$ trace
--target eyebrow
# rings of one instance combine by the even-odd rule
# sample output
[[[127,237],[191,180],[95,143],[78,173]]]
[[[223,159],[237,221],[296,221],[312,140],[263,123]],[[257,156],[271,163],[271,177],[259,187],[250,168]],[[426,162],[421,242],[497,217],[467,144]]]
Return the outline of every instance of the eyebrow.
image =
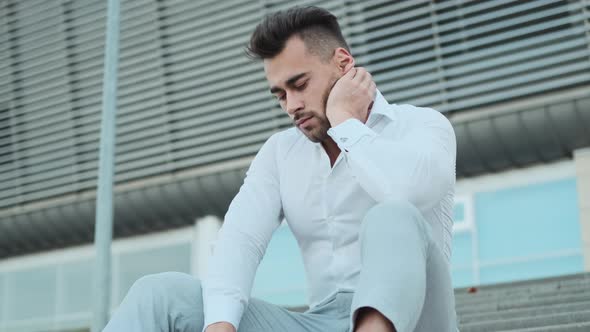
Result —
[[[286,80],[286,83],[285,81],[286,86],[294,86],[295,83],[301,78],[309,74],[307,73],[309,72],[305,72],[303,73],[297,74],[293,76]],[[270,92],[273,94],[277,93],[278,92],[283,91],[283,89],[276,86],[274,86],[270,88]]]

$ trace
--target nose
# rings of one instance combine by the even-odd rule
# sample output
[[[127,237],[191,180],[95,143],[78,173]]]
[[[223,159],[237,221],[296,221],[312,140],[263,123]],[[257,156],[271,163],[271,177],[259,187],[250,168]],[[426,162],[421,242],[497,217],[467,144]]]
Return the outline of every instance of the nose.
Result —
[[[290,117],[293,118],[297,112],[303,109],[304,107],[303,99],[297,94],[291,94],[287,96],[286,103],[286,110]]]

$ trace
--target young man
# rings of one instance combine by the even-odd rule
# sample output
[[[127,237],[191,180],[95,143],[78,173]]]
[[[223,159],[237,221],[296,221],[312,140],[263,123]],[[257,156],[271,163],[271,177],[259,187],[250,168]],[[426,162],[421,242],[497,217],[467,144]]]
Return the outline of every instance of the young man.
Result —
[[[454,299],[449,270],[455,173],[456,144],[453,129],[444,116],[434,110],[406,105],[389,105],[378,91],[369,72],[357,67],[334,16],[319,7],[304,7],[275,13],[265,18],[253,33],[248,50],[251,55],[262,60],[271,91],[293,121],[295,127],[270,136],[252,162],[243,185],[231,204],[219,235],[207,278],[202,282],[181,273],[166,273],[144,277],[135,284],[104,331],[238,331],[242,332],[309,331],[356,331],[441,332],[456,331]],[[285,217],[302,250],[309,288],[310,310],[298,313],[249,297],[256,270],[274,231]]]

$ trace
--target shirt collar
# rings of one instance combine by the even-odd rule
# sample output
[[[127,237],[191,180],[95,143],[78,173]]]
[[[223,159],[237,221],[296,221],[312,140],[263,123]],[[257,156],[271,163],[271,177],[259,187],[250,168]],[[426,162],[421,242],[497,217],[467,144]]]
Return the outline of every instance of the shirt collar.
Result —
[[[377,115],[385,116],[392,120],[395,120],[395,114],[390,107],[389,103],[387,101],[379,90],[377,90],[372,109],[367,122],[368,124],[371,120],[371,118]]]

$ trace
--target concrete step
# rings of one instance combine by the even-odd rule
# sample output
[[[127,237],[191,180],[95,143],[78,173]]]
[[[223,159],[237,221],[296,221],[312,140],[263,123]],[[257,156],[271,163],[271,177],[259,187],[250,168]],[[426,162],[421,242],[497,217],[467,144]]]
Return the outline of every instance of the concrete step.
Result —
[[[544,306],[560,304],[566,304],[584,302],[590,301],[590,294],[584,294],[580,295],[565,295],[567,296],[556,295],[552,297],[546,297],[538,299],[530,299],[526,298],[516,299],[510,299],[502,301],[491,301],[468,305],[460,305],[456,306],[456,310],[459,315],[477,313],[490,312],[494,312],[513,309],[522,308],[540,307]]]
[[[522,329],[500,330],[495,332],[586,332],[590,331],[590,322],[584,322],[582,323],[576,323],[555,325],[540,327],[535,327]]]
[[[548,327],[546,326],[562,325],[576,323],[590,323],[590,307],[588,310],[573,312],[550,314],[539,317],[522,317],[510,319],[488,320],[476,322],[472,322],[460,325],[460,332],[490,332],[507,330]]]
[[[456,299],[456,308],[472,306],[484,303],[495,302],[506,302],[525,299],[532,300],[552,299],[556,297],[577,296],[590,296],[590,287],[587,289],[555,290],[556,291],[536,291],[532,290],[525,292],[520,292],[514,295],[492,296],[481,297],[479,296],[474,296],[469,299]]]
[[[579,273],[577,274],[565,275],[552,277],[517,281],[483,285],[476,287],[482,292],[500,290],[521,289],[524,287],[536,285],[556,284],[560,284],[564,285],[580,283],[590,283],[590,273]],[[455,288],[455,294],[468,294],[468,289],[472,287],[463,287],[461,288]]]
[[[551,305],[527,308],[520,308],[491,312],[464,314],[460,315],[460,323],[464,324],[467,323],[494,320],[501,320],[518,318],[523,317],[537,317],[560,313],[577,312],[587,310],[590,308],[590,301],[583,302]]]
[[[556,292],[563,293],[573,293],[586,292],[590,291],[590,283],[585,283],[583,284],[567,285],[553,284],[530,286],[524,286],[520,289],[519,289],[484,291],[478,290],[477,292],[468,294],[459,294],[455,293],[456,303],[473,301],[475,299],[492,299],[506,297],[520,296],[530,294],[536,294]]]

